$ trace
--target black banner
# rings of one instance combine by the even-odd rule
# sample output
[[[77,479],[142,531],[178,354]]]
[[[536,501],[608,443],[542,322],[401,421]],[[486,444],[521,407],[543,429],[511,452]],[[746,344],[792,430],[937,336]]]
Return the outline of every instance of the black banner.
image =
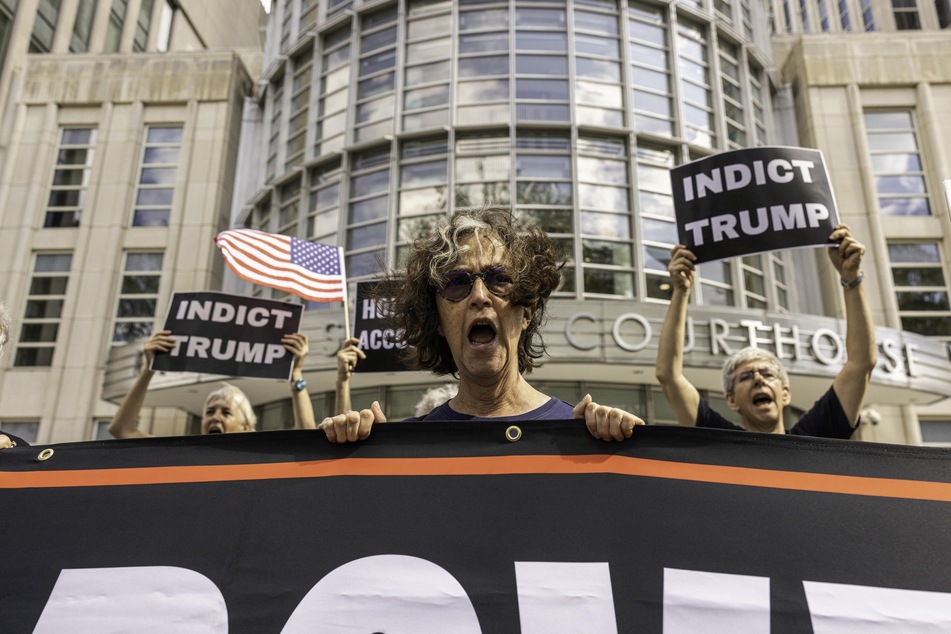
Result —
[[[366,358],[359,361],[353,371],[362,373],[377,372],[398,372],[407,370],[400,357],[394,334],[384,323],[385,312],[389,309],[386,303],[373,298],[373,289],[381,282],[358,282],[356,292],[357,297],[353,336],[359,339],[359,347],[366,353]]]
[[[788,147],[761,147],[721,153],[676,167],[670,173],[679,240],[697,255],[697,263],[790,248],[828,244],[828,237],[838,223],[838,214],[827,171],[819,150]]]
[[[173,293],[164,328],[176,336],[177,344],[170,352],[156,354],[151,368],[158,371],[182,371],[259,378],[290,379],[294,358],[280,342],[284,335],[299,332],[303,309],[300,304],[213,292]]]
[[[380,424],[365,443],[333,446],[316,430],[76,443],[0,451],[0,500],[3,554],[0,558],[0,629],[3,633],[70,632],[388,633],[747,632],[934,632],[951,630],[951,551],[942,542],[951,532],[951,454],[945,450],[663,426],[642,427],[625,443],[607,443],[590,438],[580,421],[520,422],[521,439],[510,443],[504,422]]]

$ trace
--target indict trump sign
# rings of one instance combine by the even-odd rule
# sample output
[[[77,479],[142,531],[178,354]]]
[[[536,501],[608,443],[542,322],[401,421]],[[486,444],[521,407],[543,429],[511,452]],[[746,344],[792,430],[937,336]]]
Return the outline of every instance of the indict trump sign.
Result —
[[[783,249],[828,244],[828,238],[838,223],[838,215],[829,177],[819,150],[787,147],[762,147],[721,153],[674,168],[670,173],[679,240],[697,256],[697,263]]]
[[[13,448],[0,452],[0,521],[4,550],[0,562],[0,630],[5,634],[94,634],[135,632],[243,634],[629,634],[945,633],[951,630],[951,550],[941,543],[951,531],[951,454],[947,450],[653,425],[639,427],[627,442],[607,443],[590,437],[581,421],[443,422],[377,424],[366,442],[336,446],[315,430],[125,440]]]
[[[184,371],[259,378],[289,379],[294,358],[281,343],[282,336],[299,332],[303,309],[301,305],[278,301],[214,292],[173,293],[164,328],[176,338],[176,345],[169,353],[156,353],[151,369],[158,371]]]

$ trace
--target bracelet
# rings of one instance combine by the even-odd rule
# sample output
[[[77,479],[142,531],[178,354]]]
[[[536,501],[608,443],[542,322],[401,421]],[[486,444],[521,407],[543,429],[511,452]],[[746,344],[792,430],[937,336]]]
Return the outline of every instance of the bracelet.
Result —
[[[856,288],[860,284],[861,284],[864,278],[864,274],[860,272],[856,278],[849,282],[846,282],[844,278],[840,278],[840,283],[844,289],[849,290]]]

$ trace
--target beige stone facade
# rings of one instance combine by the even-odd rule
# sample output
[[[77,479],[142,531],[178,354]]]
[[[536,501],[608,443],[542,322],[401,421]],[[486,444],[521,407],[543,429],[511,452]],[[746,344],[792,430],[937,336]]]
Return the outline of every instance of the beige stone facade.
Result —
[[[252,94],[261,54],[259,26],[263,14],[258,0],[152,3],[151,28],[147,37],[142,33],[142,2],[129,0],[125,21],[112,27],[120,36],[117,53],[102,53],[113,3],[98,3],[87,52],[69,53],[70,29],[80,2],[62,1],[51,51],[27,54],[38,1],[20,1],[0,77],[0,270],[0,295],[15,323],[0,363],[0,427],[42,443],[88,440],[101,435],[116,406],[101,397],[105,370],[112,347],[129,345],[115,337],[120,314],[141,313],[143,321],[161,320],[171,290],[220,287],[223,265],[211,238],[228,224],[244,100]],[[160,434],[184,433],[186,415],[178,408],[144,412],[144,427]],[[166,42],[159,47],[159,25],[170,6],[175,8]],[[37,269],[41,261],[66,266],[55,282]],[[148,263],[137,279],[129,278],[131,262]],[[147,42],[144,51],[132,51],[135,37]],[[129,289],[130,279],[150,287]]]

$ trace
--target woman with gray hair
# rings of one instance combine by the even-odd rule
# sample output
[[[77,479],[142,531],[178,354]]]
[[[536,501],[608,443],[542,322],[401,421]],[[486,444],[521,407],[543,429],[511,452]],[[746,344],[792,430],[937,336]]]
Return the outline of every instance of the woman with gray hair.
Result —
[[[508,208],[488,207],[483,209],[458,211],[440,223],[430,235],[415,240],[402,273],[390,274],[380,288],[396,289],[392,310],[388,312],[387,327],[399,334],[397,343],[409,368],[429,370],[438,375],[458,376],[458,394],[421,418],[425,420],[484,420],[583,419],[591,435],[604,440],[624,440],[643,420],[621,409],[595,404],[588,394],[575,406],[539,392],[523,376],[537,366],[546,349],[541,334],[549,296],[560,284],[561,276],[552,241],[539,227],[518,223]],[[369,437],[373,424],[387,420],[377,401],[367,410],[349,412],[324,419],[319,426],[331,442],[351,442]]]

